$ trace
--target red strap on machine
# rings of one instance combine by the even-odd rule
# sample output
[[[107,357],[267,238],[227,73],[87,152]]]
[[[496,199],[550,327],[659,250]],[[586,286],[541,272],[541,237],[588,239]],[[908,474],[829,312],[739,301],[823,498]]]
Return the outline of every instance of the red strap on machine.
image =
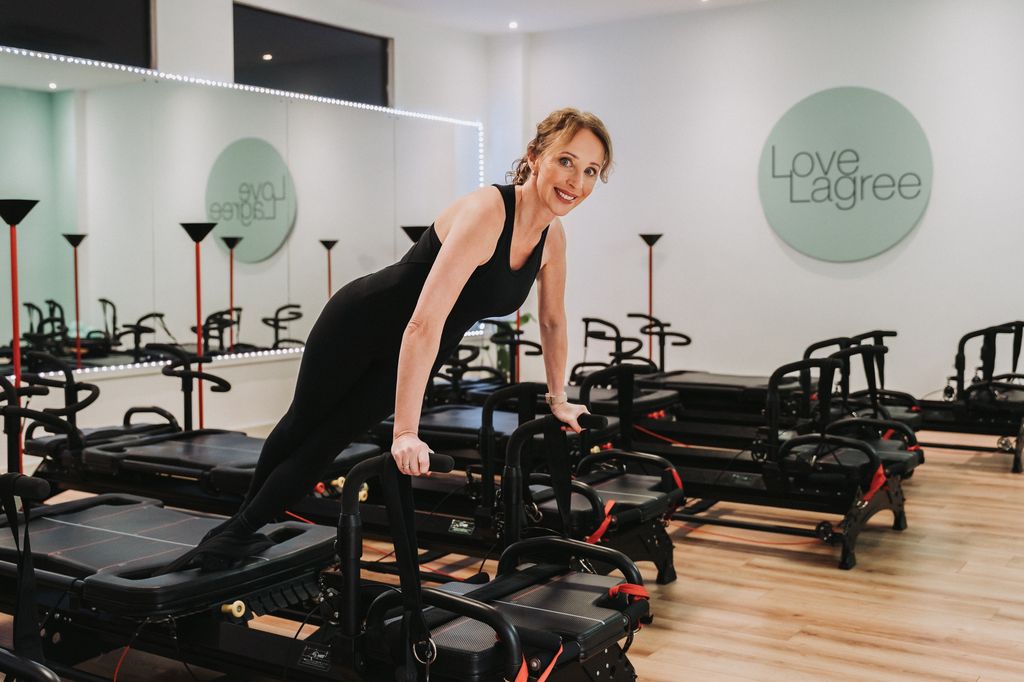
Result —
[[[880,463],[874,474],[868,491],[864,494],[863,498],[865,502],[870,501],[873,497],[886,483],[886,476],[883,468]]]
[[[918,406],[912,406],[908,409],[912,412],[920,412],[921,410],[922,409]]]
[[[592,535],[588,536],[585,541],[590,544],[597,544],[609,527],[613,519],[610,513],[615,504],[615,500],[611,499],[606,502],[604,509],[604,518],[601,523]]]
[[[670,472],[676,484],[677,488],[682,489],[684,487],[679,474],[675,467],[669,467],[666,471]]]
[[[529,678],[529,672],[527,663],[524,656],[520,668],[517,674],[514,682],[528,682]]]
[[[561,643],[558,650],[555,654],[547,667],[536,680],[536,682],[545,682],[554,668],[564,649]],[[529,672],[527,663],[524,656],[522,664],[514,682],[528,682],[529,678]]]
[[[915,444],[907,447],[907,451],[915,452],[921,450],[921,446],[919,444]]]
[[[635,598],[645,599],[649,599],[650,595],[644,586],[630,583],[623,583],[612,586],[609,590],[609,597],[614,597],[621,593]]]
[[[549,676],[556,664],[556,663],[563,652],[563,646],[560,644],[559,648],[547,667],[537,679],[537,682],[545,682]]]
[[[895,429],[891,428],[890,427],[882,436],[882,440],[890,440],[895,433]]]

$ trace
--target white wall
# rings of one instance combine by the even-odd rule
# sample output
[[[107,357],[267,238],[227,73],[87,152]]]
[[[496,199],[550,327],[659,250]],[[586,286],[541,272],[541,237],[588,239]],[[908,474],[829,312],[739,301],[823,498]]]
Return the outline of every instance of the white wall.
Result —
[[[672,366],[761,373],[798,356],[804,346],[817,339],[882,327],[901,332],[892,345],[888,386],[921,394],[942,388],[960,335],[978,327],[1021,317],[1020,276],[1015,257],[1024,250],[1019,208],[1020,150],[1024,148],[1024,3],[1007,0],[901,0],[782,0],[732,8],[533,35],[527,58],[528,119],[533,123],[555,108],[570,105],[596,112],[608,124],[615,144],[616,166],[610,181],[565,220],[569,241],[568,305],[571,361],[582,354],[580,317],[591,314],[626,323],[625,313],[645,309],[647,253],[638,232],[665,233],[655,250],[655,313],[694,337],[694,346],[672,352]],[[878,89],[903,103],[919,120],[933,148],[934,180],[931,201],[920,224],[902,243],[872,260],[843,264],[820,262],[796,253],[773,234],[761,210],[757,186],[758,155],[773,125],[796,102],[821,89],[852,85]]]
[[[165,72],[206,78],[226,82],[234,82],[233,16],[231,0],[155,0],[153,4],[154,10],[154,32],[153,36],[155,61],[154,68]]]

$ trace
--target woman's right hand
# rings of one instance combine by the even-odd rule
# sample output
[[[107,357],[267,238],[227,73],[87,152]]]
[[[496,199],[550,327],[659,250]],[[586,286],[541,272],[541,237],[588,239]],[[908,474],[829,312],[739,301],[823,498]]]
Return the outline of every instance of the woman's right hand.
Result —
[[[404,433],[394,439],[391,449],[391,453],[395,460],[400,472],[412,476],[429,475],[429,456],[430,450],[426,443],[420,440],[416,434]]]

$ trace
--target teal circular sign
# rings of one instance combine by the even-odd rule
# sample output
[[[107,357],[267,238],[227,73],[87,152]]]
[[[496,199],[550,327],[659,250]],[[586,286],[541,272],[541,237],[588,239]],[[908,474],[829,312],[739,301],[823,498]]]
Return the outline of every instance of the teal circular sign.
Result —
[[[260,262],[272,256],[285,242],[294,224],[297,204],[293,180],[284,160],[274,147],[264,140],[256,138],[243,138],[234,142],[224,149],[215,161],[208,178],[205,197],[207,219],[218,224],[213,234],[218,237],[236,236],[243,237],[235,249],[235,257],[240,261],[250,263]],[[217,243],[226,249],[219,238]]]
[[[902,240],[918,223],[928,203],[932,184],[932,160],[927,138],[913,115],[902,104],[882,93],[861,87],[842,87],[822,91],[805,98],[786,112],[771,131],[762,153],[759,168],[759,190],[763,209],[772,228],[791,247],[809,256],[828,261],[843,262],[863,260],[882,253]]]

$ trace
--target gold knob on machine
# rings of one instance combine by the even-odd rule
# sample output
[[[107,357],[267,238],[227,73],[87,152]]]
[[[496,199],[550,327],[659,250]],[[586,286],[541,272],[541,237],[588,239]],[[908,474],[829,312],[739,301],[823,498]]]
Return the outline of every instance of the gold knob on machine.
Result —
[[[237,600],[229,604],[221,604],[220,611],[235,618],[240,618],[244,616],[246,612],[246,606],[244,602],[240,600]]]

